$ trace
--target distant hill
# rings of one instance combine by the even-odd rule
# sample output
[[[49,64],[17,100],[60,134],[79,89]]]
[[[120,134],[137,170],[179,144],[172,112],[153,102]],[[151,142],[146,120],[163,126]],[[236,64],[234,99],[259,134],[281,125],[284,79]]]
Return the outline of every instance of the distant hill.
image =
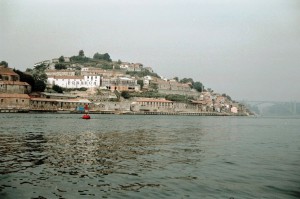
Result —
[[[300,102],[270,102],[266,101],[262,102],[256,101],[258,102],[244,102],[250,110],[258,115],[265,116],[300,116]]]

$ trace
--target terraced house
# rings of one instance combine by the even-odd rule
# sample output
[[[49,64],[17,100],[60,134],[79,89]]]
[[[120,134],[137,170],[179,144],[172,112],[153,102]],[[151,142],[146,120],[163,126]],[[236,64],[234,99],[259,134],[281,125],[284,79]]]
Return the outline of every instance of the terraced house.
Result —
[[[19,81],[21,80],[18,74],[14,72],[11,68],[0,66],[0,112],[7,112],[28,111],[29,109],[30,98],[28,95],[31,91],[31,87],[28,83]]]

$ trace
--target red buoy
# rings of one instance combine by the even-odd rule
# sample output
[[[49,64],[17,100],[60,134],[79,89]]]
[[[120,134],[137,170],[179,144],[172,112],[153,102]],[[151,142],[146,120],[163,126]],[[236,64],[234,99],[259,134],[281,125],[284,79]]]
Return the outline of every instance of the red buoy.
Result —
[[[82,116],[82,119],[90,119],[90,115],[88,115],[89,107],[88,109],[88,104],[85,104],[85,108],[84,106],[85,111],[85,115]]]
[[[90,119],[90,115],[86,114],[82,116],[82,119]]]

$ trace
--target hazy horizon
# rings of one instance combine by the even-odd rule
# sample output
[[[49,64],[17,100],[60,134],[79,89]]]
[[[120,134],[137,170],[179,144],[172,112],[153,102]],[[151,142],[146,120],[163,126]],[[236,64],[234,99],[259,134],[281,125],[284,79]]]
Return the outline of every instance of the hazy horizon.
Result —
[[[296,0],[266,0],[262,1],[254,0],[250,1],[242,0],[212,0],[208,1],[200,0],[169,0],[165,1],[127,0],[122,1],[114,0],[90,0],[84,1],[72,0],[47,0],[41,1],[29,0],[25,1],[19,0],[0,0],[0,7],[1,44],[0,53],[0,61],[7,61],[10,67],[22,70],[33,66],[33,64],[48,59],[57,58],[62,55],[67,56],[77,55],[80,50],[84,50],[86,56],[91,57],[97,52],[102,53],[109,53],[112,59],[133,62],[138,62],[151,67],[160,75],[171,79],[176,76],[180,78],[189,77],[204,84],[205,88],[212,88],[215,92],[228,94],[236,100],[300,101],[299,81],[300,67],[300,2]]]

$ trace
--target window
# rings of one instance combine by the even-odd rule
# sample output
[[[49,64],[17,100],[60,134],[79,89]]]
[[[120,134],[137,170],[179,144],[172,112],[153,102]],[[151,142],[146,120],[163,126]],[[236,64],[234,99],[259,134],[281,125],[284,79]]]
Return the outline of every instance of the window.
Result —
[[[1,103],[5,102],[4,101],[4,99],[1,99]]]

